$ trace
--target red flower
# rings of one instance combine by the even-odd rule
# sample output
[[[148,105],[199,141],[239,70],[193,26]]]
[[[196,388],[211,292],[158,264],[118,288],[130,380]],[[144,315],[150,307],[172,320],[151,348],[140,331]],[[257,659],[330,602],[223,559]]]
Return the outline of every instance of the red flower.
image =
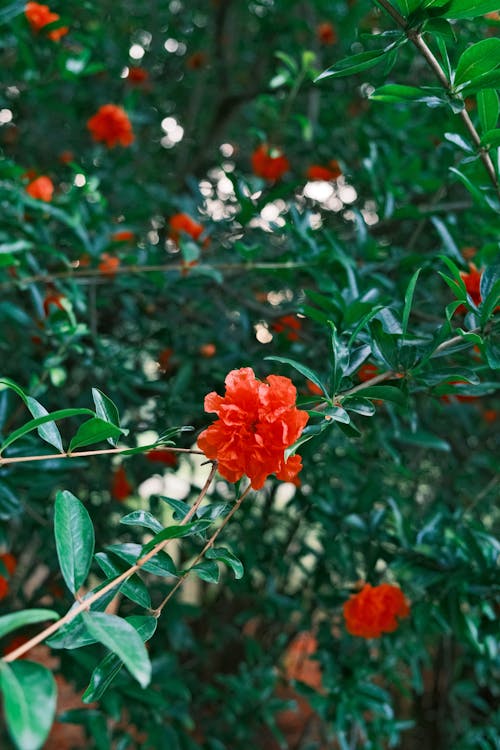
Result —
[[[34,2],[28,2],[25,7],[25,16],[34,32],[38,32],[46,26],[59,20],[61,18],[58,14],[51,12],[49,6]],[[62,27],[48,31],[48,37],[54,41],[59,41],[61,37],[68,33],[68,27]]]
[[[8,574],[8,578],[0,574],[0,600],[4,599],[7,595],[9,590],[9,579],[13,574],[17,566],[17,562],[14,556],[10,553],[5,553],[0,555],[0,559],[2,563]]]
[[[393,632],[399,624],[395,617],[403,618],[408,616],[410,611],[409,604],[399,587],[385,583],[374,587],[366,583],[360,592],[350,597],[348,601],[344,603],[343,610],[347,631],[352,635],[367,638],[379,638],[383,632]]]
[[[376,365],[369,363],[364,363],[359,369],[357,373],[358,378],[361,382],[365,382],[369,380],[380,373]]]
[[[206,343],[201,346],[199,350],[201,356],[205,358],[212,358],[216,353],[216,348],[215,344],[211,343]]]
[[[316,638],[309,632],[302,632],[297,635],[290,644],[285,652],[284,661],[285,675],[288,680],[299,680],[315,690],[321,690],[322,686],[322,675],[319,662],[315,659],[309,658],[316,653],[318,646]]]
[[[102,274],[113,276],[116,274],[117,270],[120,265],[120,259],[111,255],[107,253],[103,253],[100,257],[100,261],[98,267]]]
[[[50,202],[52,199],[54,190],[54,186],[50,178],[46,176],[40,176],[28,184],[25,191],[33,198],[41,201]]]
[[[180,237],[184,234],[189,236],[196,241],[200,238],[204,230],[204,226],[194,220],[187,213],[179,213],[172,216],[169,220],[169,228],[170,226],[169,238],[173,241],[177,243]],[[205,243],[207,243],[208,237]]]
[[[333,25],[329,22],[321,22],[317,27],[317,37],[321,44],[328,45],[333,45],[337,40],[337,34],[335,29]]]
[[[129,230],[124,230],[113,233],[111,237],[112,241],[117,242],[126,242],[133,241],[135,237],[134,233]]]
[[[111,485],[111,493],[114,498],[119,501],[125,500],[132,492],[133,488],[128,479],[124,468],[121,464],[113,473]]]
[[[119,144],[125,147],[130,145],[134,141],[134,136],[131,123],[125,111],[122,107],[112,104],[107,104],[100,107],[96,114],[88,120],[87,126],[91,133],[93,139],[98,142],[102,141],[106,144],[108,148],[112,148]]]
[[[480,289],[480,282],[482,274],[482,270],[478,270],[476,266],[473,263],[469,263],[469,272],[460,271],[460,275],[464,283],[467,292],[476,306],[480,304],[482,300]],[[458,310],[465,313],[466,309],[463,304]]]
[[[341,168],[336,160],[330,160],[329,166],[311,165],[307,170],[306,175],[309,181],[314,181],[318,180],[327,181],[332,181],[337,179],[341,176],[342,172]]]
[[[267,144],[262,144],[254,151],[251,158],[253,171],[255,175],[269,181],[279,180],[290,169],[290,165],[289,161],[280,150],[276,148],[272,148]]]
[[[72,151],[68,150],[64,150],[59,154],[58,158],[61,163],[66,164],[70,163],[70,162],[74,161],[74,154]]]
[[[205,411],[216,413],[220,418],[199,436],[198,445],[208,458],[218,460],[220,474],[230,482],[235,482],[245,474],[250,478],[252,489],[260,489],[269,475],[276,474],[278,479],[292,482],[302,467],[300,456],[295,455],[285,461],[284,452],[300,435],[308,419],[307,413],[295,408],[296,390],[289,378],[271,375],[263,382],[255,378],[252,368],[242,368],[230,372],[225,379],[226,393],[224,398],[213,392],[205,397]]]
[[[176,453],[168,449],[164,448],[157,448],[153,449],[146,453],[146,458],[151,462],[156,462],[161,463],[168,466],[176,467],[178,462],[178,457]]]
[[[149,78],[149,74],[147,70],[139,66],[129,68],[126,80],[129,84],[134,85],[140,85],[148,82]]]
[[[313,382],[311,380],[307,380],[306,383],[307,390],[313,395],[316,395],[323,396],[324,394],[321,388]]]
[[[291,341],[296,341],[300,338],[298,333],[301,329],[302,325],[301,321],[293,315],[287,315],[281,317],[271,324],[271,328],[278,333],[285,333],[287,339]]]

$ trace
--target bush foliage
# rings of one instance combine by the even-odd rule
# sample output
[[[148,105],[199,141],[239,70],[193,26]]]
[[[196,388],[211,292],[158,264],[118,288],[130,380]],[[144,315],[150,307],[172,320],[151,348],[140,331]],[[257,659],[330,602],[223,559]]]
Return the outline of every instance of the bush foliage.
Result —
[[[0,520],[2,748],[170,748],[174,750],[322,749],[495,750],[498,740],[498,573],[495,373],[500,363],[499,162],[500,15],[495,0],[321,0],[185,1],[162,3],[55,2],[48,6],[9,0],[1,8],[0,87]],[[223,396],[226,375],[251,367],[257,379],[223,411],[220,397],[210,397],[225,425],[204,432],[202,456],[196,438],[213,423],[203,400],[210,391]]]

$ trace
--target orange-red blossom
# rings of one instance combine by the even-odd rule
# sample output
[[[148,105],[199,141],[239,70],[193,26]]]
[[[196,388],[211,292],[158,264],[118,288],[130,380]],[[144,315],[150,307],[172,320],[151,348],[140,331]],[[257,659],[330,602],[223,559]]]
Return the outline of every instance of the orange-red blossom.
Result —
[[[25,16],[29,23],[32,30],[37,33],[46,26],[59,20],[60,16],[56,13],[51,12],[49,6],[35,2],[28,2],[25,7]],[[59,41],[61,37],[68,33],[68,27],[62,27],[48,31],[48,37],[54,41]]]
[[[290,164],[288,159],[278,148],[272,148],[267,144],[261,144],[253,153],[251,159],[252,165],[252,169],[255,175],[263,178],[268,181],[272,181],[279,180],[290,168]]]
[[[386,583],[373,587],[367,583],[360,592],[352,596],[344,603],[343,610],[347,631],[352,635],[367,638],[378,638],[385,632],[393,632],[398,626],[397,617],[404,618],[408,616],[410,612],[409,604],[400,588]]]
[[[104,142],[108,148],[112,148],[119,144],[125,147],[130,145],[134,141],[134,136],[131,123],[125,111],[122,107],[112,104],[107,104],[100,107],[96,114],[87,121],[87,126],[94,140],[98,142]]]
[[[198,241],[204,230],[203,225],[197,222],[185,213],[178,213],[170,217],[169,222],[169,238],[173,241],[177,243],[183,234],[190,236],[193,240]],[[207,237],[204,244],[208,244],[209,240]]]
[[[13,574],[17,565],[17,561],[11,553],[5,553],[0,555],[0,559],[8,574],[8,578],[2,575],[0,575],[0,600],[6,597],[9,591],[9,579]]]
[[[28,184],[25,190],[32,198],[46,202],[50,202],[52,199],[54,191],[54,186],[52,180],[46,176],[39,176]]]
[[[264,382],[257,379],[252,369],[248,367],[231,371],[225,379],[226,393],[223,398],[213,391],[205,397],[205,411],[217,413],[219,419],[204,431],[198,438],[198,445],[208,458],[217,460],[220,474],[230,482],[235,482],[245,475],[249,478],[253,489],[260,489],[269,475],[273,474],[285,481],[293,481],[302,467],[300,456],[294,455],[285,460],[284,453],[299,437],[308,420],[308,413],[295,408],[296,390],[290,379],[282,376],[269,375]]]

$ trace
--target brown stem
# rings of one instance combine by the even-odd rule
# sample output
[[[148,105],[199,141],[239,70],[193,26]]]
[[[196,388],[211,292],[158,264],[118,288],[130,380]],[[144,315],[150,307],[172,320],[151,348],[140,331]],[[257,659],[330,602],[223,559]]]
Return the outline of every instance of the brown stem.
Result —
[[[2,658],[4,662],[14,661],[42,641],[59,630],[62,626],[70,622],[83,611],[87,611],[93,603],[99,600],[108,592],[140,570],[142,566],[166,547],[173,539],[166,539],[159,543],[150,551],[137,560],[137,562],[98,591],[84,600],[60,619],[46,628],[28,641]],[[196,500],[179,525],[186,525],[196,513],[208,490],[215,476],[217,469],[217,461],[212,461],[212,467],[208,477]]]
[[[108,454],[120,454],[127,453],[132,448],[115,448],[113,449],[92,450],[70,453],[47,454],[31,456],[19,456],[7,458],[0,457],[0,465],[33,461],[37,461],[58,459],[83,457]],[[166,449],[173,452],[194,454],[199,455],[204,455],[203,452],[195,449],[181,448],[167,446]],[[145,451],[151,449],[145,446]]]
[[[251,489],[251,485],[248,485],[224,520],[219,528],[214,533],[201,551],[195,558],[191,565],[190,569],[198,563],[204,556],[208,549],[212,547],[215,541],[223,529],[227,524],[231,518],[237,511],[248,494]],[[181,586],[191,571],[187,570],[179,579],[171,590],[156,609],[150,613],[157,618],[161,615],[163,609],[171,598]]]
[[[376,0],[393,19],[397,24],[405,33],[407,37],[419,51],[424,58],[444,89],[450,93],[452,90],[452,84],[447,78],[438,61],[420,33],[415,29],[408,28],[407,20],[390,4],[389,0]],[[463,108],[459,114],[465,127],[475,146],[479,148],[479,154],[490,180],[500,197],[500,187],[494,164],[489,154],[485,149],[480,147],[481,139],[473,123],[466,110]]]

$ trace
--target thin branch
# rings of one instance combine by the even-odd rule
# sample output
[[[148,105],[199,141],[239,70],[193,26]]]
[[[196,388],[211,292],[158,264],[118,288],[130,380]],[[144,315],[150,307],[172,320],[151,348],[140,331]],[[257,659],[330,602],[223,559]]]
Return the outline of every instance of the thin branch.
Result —
[[[127,447],[125,448],[120,448],[84,451],[69,453],[67,452],[55,454],[43,454],[31,456],[20,456],[4,458],[0,456],[0,466],[8,464],[58,459],[86,457],[89,456],[109,454],[122,454],[127,453],[131,450],[138,450]],[[166,446],[167,450],[178,453],[187,453],[191,454],[204,455],[202,451],[194,449]],[[145,452],[152,448],[145,446]]]
[[[165,548],[173,539],[166,539],[158,544],[150,551],[137,560],[137,562],[102,588],[70,610],[60,619],[46,628],[28,641],[2,658],[4,662],[10,662],[15,660],[48,637],[55,633],[62,627],[70,622],[83,611],[88,611],[93,603],[101,599],[104,595],[139,571],[147,562]],[[208,490],[215,476],[217,469],[217,462],[213,461],[209,475],[194,504],[186,514],[179,525],[186,525],[196,513]]]
[[[408,38],[420,52],[444,89],[449,92],[452,92],[452,84],[447,78],[438,61],[420,33],[415,29],[409,28],[406,20],[392,5],[388,0],[377,0],[377,4],[381,6],[393,19],[396,23],[405,33]],[[479,148],[479,155],[487,172],[488,176],[499,196],[500,196],[500,187],[494,164],[489,154],[485,149],[481,147],[481,139],[468,113],[465,108],[460,111],[459,115],[475,146]]]
[[[192,567],[196,565],[203,557],[209,548],[211,548],[219,535],[231,518],[237,511],[248,494],[251,489],[251,485],[249,485],[240,496],[231,510],[225,518],[220,527],[217,529],[191,564],[190,569],[185,572],[179,579],[171,590],[156,609],[150,613],[157,618],[160,616],[164,608],[168,602],[184,582],[188,576]]]

